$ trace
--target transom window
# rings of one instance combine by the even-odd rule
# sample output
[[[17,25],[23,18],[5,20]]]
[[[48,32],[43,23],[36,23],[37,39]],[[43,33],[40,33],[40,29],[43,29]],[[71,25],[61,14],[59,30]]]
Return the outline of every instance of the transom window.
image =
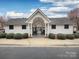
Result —
[[[51,27],[52,29],[56,29],[56,25],[52,25]]]
[[[22,25],[22,29],[26,29],[26,25]]]
[[[14,29],[14,25],[9,25],[9,29],[13,30]]]
[[[65,25],[64,26],[65,29],[69,29],[69,25],[67,24]]]

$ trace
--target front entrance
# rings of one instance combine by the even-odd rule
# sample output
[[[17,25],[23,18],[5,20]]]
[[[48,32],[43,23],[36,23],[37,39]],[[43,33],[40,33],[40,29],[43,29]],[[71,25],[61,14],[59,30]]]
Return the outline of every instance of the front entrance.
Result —
[[[48,17],[39,9],[38,9],[28,18],[29,19],[25,22],[28,23],[28,28],[29,34],[28,32],[29,36],[30,37],[34,37],[34,35],[41,35],[40,38],[42,36],[43,37],[47,37],[49,34],[49,25],[50,21]],[[36,36],[36,37],[37,37],[38,36]]]
[[[45,24],[43,19],[38,17],[34,19],[32,25],[32,35],[35,36],[44,36],[45,34]]]
[[[45,35],[45,27],[33,27],[32,29],[33,35]]]

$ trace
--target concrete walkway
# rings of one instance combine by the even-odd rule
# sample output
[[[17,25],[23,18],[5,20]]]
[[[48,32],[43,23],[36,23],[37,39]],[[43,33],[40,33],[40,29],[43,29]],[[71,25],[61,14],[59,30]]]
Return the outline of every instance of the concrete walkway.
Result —
[[[69,40],[65,39],[67,40],[60,40],[56,39],[52,40],[54,39],[42,38],[30,38],[26,39],[17,40],[13,39],[0,39],[0,46],[7,46],[5,45],[12,46],[12,45],[15,46],[13,45],[18,46],[22,46],[35,47],[47,47],[60,46],[71,46],[78,47],[79,45],[79,39]]]

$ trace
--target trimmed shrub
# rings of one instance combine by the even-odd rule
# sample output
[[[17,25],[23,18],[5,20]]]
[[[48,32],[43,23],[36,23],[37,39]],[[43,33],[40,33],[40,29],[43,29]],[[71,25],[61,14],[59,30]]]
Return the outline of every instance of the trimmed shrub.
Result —
[[[17,32],[14,36],[14,39],[22,39],[22,34],[18,33]]]
[[[57,39],[62,39],[62,40],[66,39],[66,36],[63,34],[57,34]]]
[[[68,39],[74,39],[75,38],[73,34],[67,34],[66,37]]]
[[[14,37],[14,33],[10,33],[6,35],[6,38],[9,39],[13,39]]]
[[[55,39],[55,34],[50,33],[49,36],[50,39]]]
[[[24,33],[23,36],[23,38],[28,38],[28,33]]]
[[[6,38],[6,33],[0,33],[0,38]]]
[[[76,33],[74,34],[75,38],[79,38],[79,33]]]

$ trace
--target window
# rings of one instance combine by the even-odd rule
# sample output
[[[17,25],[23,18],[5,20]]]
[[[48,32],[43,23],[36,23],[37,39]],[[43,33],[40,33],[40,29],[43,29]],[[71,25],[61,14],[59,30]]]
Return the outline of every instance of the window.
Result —
[[[56,29],[56,25],[52,25],[51,27],[52,29]]]
[[[22,25],[22,29],[26,29],[26,25]]]
[[[9,29],[12,29],[10,30],[14,29],[14,26],[13,25],[9,25]]]
[[[65,30],[66,29],[69,29],[69,25],[64,25]]]

